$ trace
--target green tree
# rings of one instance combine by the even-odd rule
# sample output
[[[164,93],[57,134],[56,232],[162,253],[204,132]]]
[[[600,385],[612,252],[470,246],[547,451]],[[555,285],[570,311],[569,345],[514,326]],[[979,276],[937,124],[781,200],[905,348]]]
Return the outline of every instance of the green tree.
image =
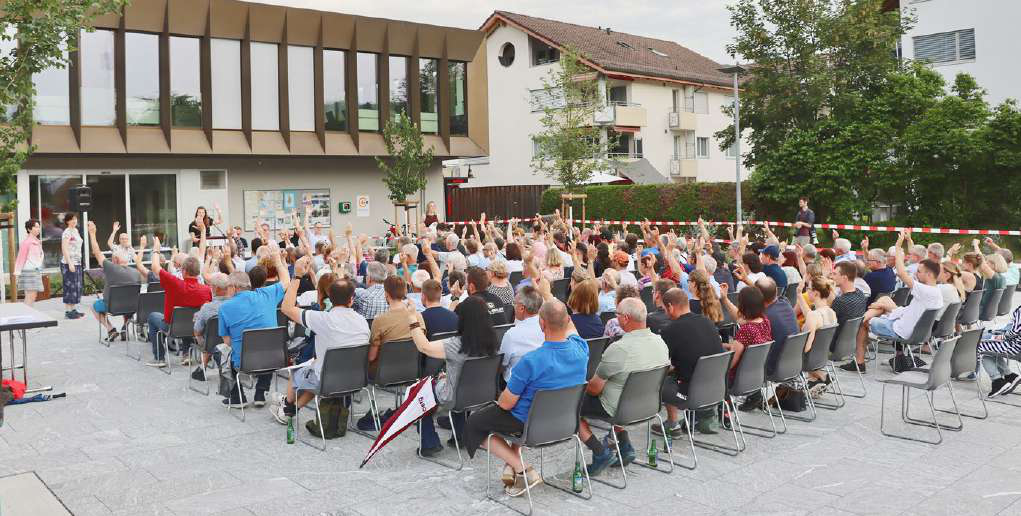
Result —
[[[28,142],[32,132],[34,104],[36,91],[32,79],[33,75],[51,67],[63,68],[67,67],[67,51],[73,50],[80,30],[92,30],[91,23],[95,16],[121,11],[127,0],[5,0],[0,11],[0,39],[9,45],[15,41],[18,49],[0,57],[0,105],[16,108],[0,127],[0,194],[10,193],[14,186],[14,177],[34,149]]]
[[[608,150],[614,146],[615,137],[600,138],[602,130],[592,122],[594,115],[606,105],[594,70],[583,63],[575,51],[569,48],[560,53],[559,66],[554,66],[543,80],[543,96],[548,100],[541,106],[543,114],[540,121],[543,127],[542,131],[532,136],[538,150],[530,161],[534,172],[541,173],[563,185],[566,191],[574,192],[596,173],[614,169],[614,160],[607,158]]]
[[[404,112],[397,119],[388,121],[384,126],[383,137],[388,157],[376,158],[378,166],[384,173],[384,182],[390,191],[388,198],[395,202],[403,202],[410,195],[424,189],[427,183],[425,172],[432,163],[434,155],[432,148],[426,148],[420,130]]]

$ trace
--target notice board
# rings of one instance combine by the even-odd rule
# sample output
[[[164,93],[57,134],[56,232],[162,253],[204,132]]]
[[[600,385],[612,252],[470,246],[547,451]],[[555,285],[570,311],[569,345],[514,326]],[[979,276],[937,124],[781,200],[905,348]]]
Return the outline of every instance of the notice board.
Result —
[[[325,226],[330,226],[330,189],[283,189],[279,190],[244,190],[244,231],[254,231],[257,226],[262,223],[268,224],[271,230],[283,229],[292,227],[292,214],[297,214],[301,217],[305,216],[307,206],[309,210],[308,226],[319,223]]]

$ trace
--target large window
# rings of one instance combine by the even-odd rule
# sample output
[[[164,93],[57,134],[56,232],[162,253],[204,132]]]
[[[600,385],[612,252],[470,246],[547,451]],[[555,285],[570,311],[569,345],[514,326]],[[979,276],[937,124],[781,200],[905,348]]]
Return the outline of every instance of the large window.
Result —
[[[467,107],[467,64],[464,62],[458,62],[450,61],[449,66],[450,94],[450,132],[454,135],[467,135],[468,130]]]
[[[401,56],[389,56],[389,75],[390,115],[393,120],[399,119],[401,114],[408,114],[409,108],[408,81],[408,58]]]
[[[128,125],[158,125],[160,121],[159,92],[159,43],[157,34],[130,33],[125,33],[126,89],[126,115]]]
[[[44,268],[59,268],[61,253],[61,236],[64,229],[63,215],[70,211],[68,196],[70,187],[81,184],[81,174],[70,176],[30,176],[30,216],[40,221],[42,228],[40,238],[42,242],[44,254]],[[78,228],[82,227],[80,219]]]
[[[534,66],[557,62],[559,59],[559,50],[548,45],[534,38],[529,37],[529,44],[531,52],[531,64]]]
[[[913,37],[914,56],[916,60],[932,63],[949,63],[972,60],[976,59],[974,29],[960,30]]]
[[[212,101],[212,123],[214,129],[242,129],[241,86],[241,70],[240,41],[224,39],[211,39]]]
[[[251,67],[251,80],[252,128],[256,130],[267,130],[274,131],[279,130],[278,45],[270,43],[252,42],[250,55]]]
[[[339,50],[324,50],[323,58],[324,104],[325,126],[326,130],[343,131],[348,130],[345,82],[345,64],[346,52]]]
[[[172,247],[177,245],[177,210],[176,193],[177,179],[174,174],[133,174],[129,176],[131,227],[132,242],[137,244],[140,236],[145,235],[150,237],[157,234],[163,247]]]
[[[81,32],[80,44],[81,64],[81,124],[86,125],[114,125],[116,118],[115,106],[114,65],[114,48],[113,31],[97,30],[93,32]]]
[[[201,127],[201,96],[200,65],[200,48],[199,39],[195,38],[171,36],[169,41],[170,45],[171,103],[171,122],[174,127]]]
[[[438,88],[438,69],[439,61],[435,59],[422,58],[419,61],[420,88],[421,118],[420,130],[424,133],[430,133],[434,134],[438,132],[438,113],[439,109]]]
[[[312,47],[288,46],[288,85],[289,129],[293,131],[313,131],[315,127],[314,85],[313,56],[313,51]]]
[[[696,137],[696,156],[699,158],[709,158],[709,137]]]
[[[32,76],[36,92],[33,116],[36,123],[46,125],[69,125],[70,121],[69,98],[69,71],[65,68],[48,68]]]
[[[380,127],[379,118],[378,76],[377,72],[378,60],[376,54],[358,52],[357,57],[357,81],[358,127],[360,131],[378,131]]]

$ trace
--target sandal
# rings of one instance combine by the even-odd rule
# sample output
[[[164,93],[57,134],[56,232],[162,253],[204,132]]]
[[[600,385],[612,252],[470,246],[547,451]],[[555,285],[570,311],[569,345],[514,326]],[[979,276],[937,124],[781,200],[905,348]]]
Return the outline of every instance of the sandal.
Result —
[[[106,339],[104,340],[107,342],[112,342],[116,340],[120,335],[119,331],[115,329],[112,329],[108,331],[108,335]]]

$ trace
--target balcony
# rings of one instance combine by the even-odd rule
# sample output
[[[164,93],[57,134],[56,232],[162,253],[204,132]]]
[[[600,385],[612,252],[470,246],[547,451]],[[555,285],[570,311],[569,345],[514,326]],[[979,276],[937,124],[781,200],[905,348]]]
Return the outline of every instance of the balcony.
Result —
[[[697,178],[698,161],[693,158],[685,158],[674,156],[670,163],[670,175],[673,179],[675,177],[684,178]]]
[[[593,125],[610,125],[634,127],[645,127],[647,124],[647,113],[646,108],[638,104],[617,102],[613,102],[597,110],[593,115]]]
[[[697,117],[694,112],[684,111],[678,112],[670,112],[668,118],[668,125],[671,130],[684,131],[694,131],[697,127]]]

